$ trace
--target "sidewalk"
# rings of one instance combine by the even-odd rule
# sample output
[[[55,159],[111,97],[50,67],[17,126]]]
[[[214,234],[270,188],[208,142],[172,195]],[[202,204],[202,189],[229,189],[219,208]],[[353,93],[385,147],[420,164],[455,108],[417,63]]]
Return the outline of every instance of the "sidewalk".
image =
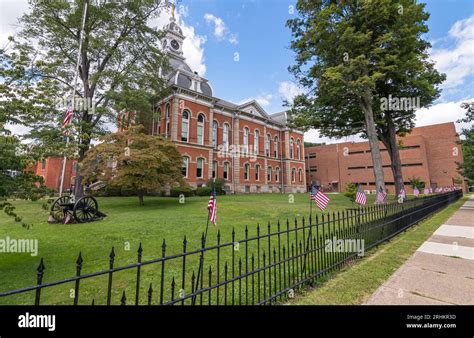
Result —
[[[365,304],[372,305],[413,305],[418,304],[423,305],[431,304],[435,305],[458,304],[474,304],[474,195],[444,224],[439,227],[428,240],[421,245],[412,257],[411,257],[371,296]]]

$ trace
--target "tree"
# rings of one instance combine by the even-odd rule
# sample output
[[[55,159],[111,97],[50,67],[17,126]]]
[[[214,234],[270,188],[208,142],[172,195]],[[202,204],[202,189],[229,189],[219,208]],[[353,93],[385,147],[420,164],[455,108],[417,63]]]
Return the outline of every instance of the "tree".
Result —
[[[458,163],[458,172],[470,182],[474,181],[474,125],[470,124],[472,125],[468,128],[463,128],[462,133],[464,138],[459,141],[462,147],[463,159],[463,163]],[[474,102],[465,102],[460,106],[466,110],[466,117],[457,122],[464,122],[468,123],[474,121]]]
[[[151,103],[155,97],[160,96],[166,85],[159,75],[159,70],[167,67],[166,59],[158,47],[161,32],[150,26],[150,20],[158,16],[167,4],[163,1],[148,0],[138,1],[99,1],[79,0],[74,2],[64,1],[34,1],[30,3],[30,12],[19,19],[23,29],[17,39],[11,39],[11,46],[8,51],[3,51],[2,65],[8,84],[0,87],[0,96],[8,98],[7,107],[11,112],[15,111],[19,122],[33,129],[28,136],[41,143],[47,143],[53,139],[57,141],[62,139],[59,127],[67,109],[71,109],[71,94],[79,45],[84,2],[88,4],[79,69],[79,84],[75,93],[76,100],[69,152],[77,155],[78,161],[82,161],[93,139],[105,133],[104,124],[108,122],[116,123],[116,112],[122,109],[130,110],[147,107],[151,112]],[[77,197],[82,194],[82,176],[77,174],[75,184]],[[27,103],[14,99],[18,97],[27,99]],[[0,71],[0,79],[4,76]]]
[[[102,137],[100,144],[88,150],[82,163],[80,171],[87,183],[101,181],[112,186],[130,189],[138,196],[140,205],[144,205],[144,196],[148,190],[158,190],[184,184],[182,173],[182,157],[174,144],[160,136],[155,136],[144,134],[144,126],[131,126],[127,131],[116,133]]]
[[[383,186],[383,174],[378,140],[382,141],[388,150],[392,161],[392,168],[398,192],[403,185],[396,135],[402,135],[413,127],[414,112],[417,107],[411,106],[406,110],[388,109],[381,104],[391,96],[407,98],[420,97],[421,106],[431,103],[440,92],[434,87],[444,79],[427,59],[427,49],[430,44],[420,38],[420,34],[428,31],[425,22],[428,17],[422,6],[409,1],[346,1],[339,4],[329,0],[314,1],[300,0],[297,5],[302,17],[288,22],[295,38],[291,46],[297,53],[297,64],[290,69],[302,85],[308,89],[308,93],[295,98],[292,112],[295,123],[301,126],[319,128],[322,135],[332,137],[342,137],[361,133],[369,139],[377,187]]]

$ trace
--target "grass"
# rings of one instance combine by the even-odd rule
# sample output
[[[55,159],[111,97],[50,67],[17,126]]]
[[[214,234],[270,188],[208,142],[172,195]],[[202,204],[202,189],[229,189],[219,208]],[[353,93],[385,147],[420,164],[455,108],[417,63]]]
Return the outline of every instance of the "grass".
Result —
[[[145,198],[145,206],[139,206],[137,197],[108,197],[98,198],[100,209],[109,216],[101,221],[82,224],[47,224],[48,213],[41,208],[44,201],[31,202],[23,201],[14,201],[18,214],[22,216],[27,223],[34,223],[30,230],[25,229],[4,214],[0,212],[0,240],[8,237],[16,239],[38,239],[39,255],[34,257],[27,253],[0,253],[0,291],[11,290],[36,284],[36,269],[39,263],[40,257],[44,258],[46,268],[43,283],[70,277],[75,275],[75,262],[80,251],[84,260],[82,274],[108,269],[109,254],[113,245],[116,254],[115,267],[136,262],[139,243],[143,245],[143,260],[161,257],[163,239],[166,238],[166,255],[181,253],[185,234],[188,242],[188,251],[200,248],[201,235],[205,228],[206,222],[208,197],[188,197],[183,205],[175,198],[149,197]],[[266,225],[270,221],[272,231],[276,230],[276,221],[298,218],[309,215],[309,199],[307,194],[284,195],[280,194],[248,194],[250,195],[218,196],[218,224],[217,229],[211,226],[208,236],[208,243],[215,243],[218,228],[221,232],[221,243],[230,242],[232,229],[235,228],[237,241],[244,238],[245,225],[249,225],[249,236],[256,235],[256,224]],[[98,305],[105,300],[107,285],[107,276],[81,281],[80,300],[89,305],[93,297]],[[42,304],[71,304],[71,293],[72,283],[42,290]],[[135,270],[130,270],[114,274],[114,303],[118,302],[121,295],[121,289],[128,289],[127,294],[133,294]],[[32,304],[34,297],[33,291],[24,294],[0,298],[0,304]],[[142,273],[144,295],[150,282],[158,286],[158,267],[150,265]],[[332,194],[329,212],[345,209],[353,205],[344,195]],[[179,276],[180,270],[173,271],[173,267],[167,267],[167,273],[172,272]],[[188,264],[197,267],[197,260]],[[373,201],[373,196],[369,196],[369,203]]]
[[[288,304],[295,305],[351,305],[362,304],[412,255],[422,243],[428,239],[435,230],[452,216],[470,196],[466,196],[424,221],[386,243],[381,245],[375,250],[369,251],[363,259],[358,260],[344,268],[336,274],[323,281],[315,288],[298,295]]]

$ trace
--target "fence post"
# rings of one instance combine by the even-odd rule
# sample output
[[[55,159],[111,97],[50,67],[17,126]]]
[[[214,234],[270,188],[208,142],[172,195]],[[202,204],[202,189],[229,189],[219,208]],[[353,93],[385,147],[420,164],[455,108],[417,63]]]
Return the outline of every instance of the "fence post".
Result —
[[[115,255],[114,248],[113,246],[110,254],[109,257],[109,277],[108,282],[107,301],[107,305],[110,305],[111,301],[111,295],[112,281],[113,271],[114,261]]]
[[[41,258],[40,263],[37,269],[37,284],[39,287],[42,283],[45,267],[44,263],[43,258]],[[41,291],[41,287],[40,287],[36,289],[35,304],[36,305],[40,305],[40,299]]]
[[[76,277],[79,277],[81,273],[82,266],[83,260],[80,252],[78,257],[76,261]],[[80,280],[81,279],[77,279],[75,283],[74,301],[74,305],[78,305],[79,286]]]

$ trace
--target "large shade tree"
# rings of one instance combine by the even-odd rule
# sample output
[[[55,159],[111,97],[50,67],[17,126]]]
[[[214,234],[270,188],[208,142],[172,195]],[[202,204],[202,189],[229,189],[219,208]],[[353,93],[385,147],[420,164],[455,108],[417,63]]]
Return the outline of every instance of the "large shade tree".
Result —
[[[444,78],[434,68],[428,58],[427,49],[431,46],[420,35],[428,30],[425,22],[428,17],[423,6],[408,0],[397,1],[385,0],[363,1],[337,1],[323,0],[317,1],[299,0],[297,6],[301,16],[287,22],[293,33],[292,49],[296,51],[296,64],[289,69],[295,74],[301,85],[307,89],[307,93],[296,98],[292,110],[294,123],[301,126],[318,128],[323,136],[340,137],[359,134],[369,139],[377,188],[383,185],[384,180],[379,145],[379,140],[383,142],[389,152],[397,192],[403,187],[400,158],[396,135],[402,135],[412,128],[416,109],[430,104],[439,94],[437,86]],[[420,98],[418,107],[412,104],[402,106],[386,105],[389,96],[396,98]]]
[[[150,112],[154,98],[159,97],[165,88],[164,82],[158,75],[160,70],[167,66],[166,59],[158,47],[161,33],[149,23],[168,6],[167,1],[148,0],[134,1],[100,1],[78,0],[74,1],[31,1],[29,12],[20,19],[21,31],[0,54],[2,68],[0,72],[4,85],[0,87],[3,108],[6,114],[14,117],[15,121],[31,128],[30,137],[45,149],[53,148],[62,153],[65,149],[60,127],[66,111],[71,108],[72,91],[85,1],[88,7],[84,28],[76,96],[73,121],[70,133],[71,139],[67,154],[74,154],[81,163],[93,139],[105,133],[107,122],[116,123],[118,111],[122,109],[131,110],[148,108]],[[82,195],[82,176],[76,175],[76,195]]]
[[[130,127],[124,131],[102,137],[102,143],[88,150],[81,166],[81,172],[88,184],[98,182],[125,189],[130,189],[138,196],[140,205],[144,205],[144,195],[149,191],[158,191],[178,185],[185,185],[182,173],[182,158],[174,143],[159,136],[148,135],[144,133],[144,127],[140,125]]]

